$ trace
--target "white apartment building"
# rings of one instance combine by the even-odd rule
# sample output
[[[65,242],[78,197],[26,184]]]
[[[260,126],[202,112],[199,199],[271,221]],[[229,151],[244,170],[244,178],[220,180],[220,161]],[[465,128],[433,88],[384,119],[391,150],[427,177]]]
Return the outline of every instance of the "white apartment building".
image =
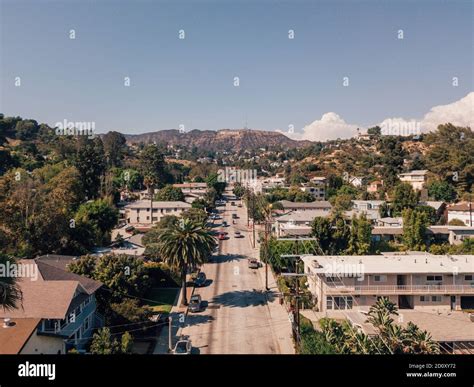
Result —
[[[474,202],[463,202],[451,206],[447,208],[448,216],[448,224],[452,220],[457,219],[463,222],[467,226],[474,227]]]
[[[415,170],[405,173],[399,174],[398,177],[402,182],[405,182],[410,184],[414,190],[422,190],[426,181],[426,175],[428,171],[426,170]]]
[[[354,215],[359,216],[365,214],[367,218],[372,221],[376,221],[381,218],[379,210],[381,206],[386,202],[382,200],[353,200],[352,202],[353,206],[352,210],[345,212],[346,217],[350,218]]]
[[[153,208],[151,212],[150,200],[139,200],[126,205],[124,208],[124,217],[127,224],[134,225],[150,225],[159,222],[163,216],[170,215],[180,216],[183,211],[192,207],[191,204],[178,201],[153,201]]]
[[[306,256],[302,257],[308,278],[309,289],[314,296],[319,312],[354,309],[359,310],[368,310],[379,297],[387,297],[401,309],[412,309],[431,312],[445,312],[451,310],[465,310],[474,308],[474,255],[432,255],[428,253],[384,253],[384,255],[344,256]]]
[[[326,178],[324,177],[314,177],[310,179],[310,183],[309,184],[305,184],[304,183],[302,187],[300,187],[301,191],[306,192],[310,194],[317,200],[323,200],[325,199],[326,187]]]

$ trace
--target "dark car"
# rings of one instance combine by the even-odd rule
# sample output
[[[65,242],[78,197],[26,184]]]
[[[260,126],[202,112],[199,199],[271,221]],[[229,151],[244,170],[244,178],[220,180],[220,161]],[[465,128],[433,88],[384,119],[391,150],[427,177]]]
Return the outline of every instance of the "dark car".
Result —
[[[237,214],[233,213],[232,215],[232,219],[238,219],[238,218]]]
[[[259,263],[257,259],[253,258],[249,258],[248,261],[248,267],[252,269],[258,269],[259,267]]]
[[[200,287],[205,286],[207,278],[204,272],[199,272],[196,277],[194,281],[194,285],[197,287]]]
[[[201,312],[202,310],[202,300],[200,295],[193,295],[190,300],[189,303],[189,307],[188,307],[190,312],[193,313]]]

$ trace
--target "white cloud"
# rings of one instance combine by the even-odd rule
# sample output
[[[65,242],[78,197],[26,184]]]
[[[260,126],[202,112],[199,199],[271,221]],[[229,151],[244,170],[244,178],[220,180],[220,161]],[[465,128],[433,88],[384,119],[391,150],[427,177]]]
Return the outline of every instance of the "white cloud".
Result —
[[[454,125],[474,128],[474,92],[471,92],[459,100],[449,104],[432,107],[428,113],[426,113],[422,119],[406,119],[401,117],[385,119],[380,123],[369,126],[379,125],[382,129],[382,133],[397,135],[404,135],[417,134],[435,130],[438,125],[450,122]],[[344,119],[334,112],[324,113],[320,119],[313,122],[303,128],[303,133],[297,133],[291,134],[291,138],[318,141],[333,140],[339,138],[349,138],[357,135],[357,127],[361,128],[361,132],[365,132],[367,128],[345,122]]]
[[[303,133],[300,139],[316,141],[323,141],[341,138],[350,138],[357,134],[357,130],[358,126],[356,125],[346,123],[339,115],[333,112],[323,114],[320,120],[316,120],[303,128]]]
[[[436,129],[439,124],[444,124],[449,122],[457,126],[469,127],[474,130],[474,92],[471,92],[461,99],[450,104],[437,106],[434,107],[425,115],[421,126],[423,131],[432,131]]]

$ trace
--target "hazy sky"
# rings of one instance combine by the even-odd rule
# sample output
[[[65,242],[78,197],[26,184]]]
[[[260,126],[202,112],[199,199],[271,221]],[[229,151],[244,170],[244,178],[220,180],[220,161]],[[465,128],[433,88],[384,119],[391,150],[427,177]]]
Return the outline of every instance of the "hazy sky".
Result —
[[[363,127],[381,122],[388,117],[421,118],[434,106],[448,104],[460,100],[473,90],[473,1],[294,1],[290,2],[250,1],[43,1],[1,0],[1,112],[52,124],[62,120],[95,122],[99,132],[114,130],[135,133],[178,127],[207,129],[242,128],[247,120],[249,128],[275,130],[294,125],[296,132],[330,112],[349,123]],[[131,87],[124,87],[124,77],[130,77]],[[69,39],[70,29],[75,29],[76,39]],[[181,28],[185,33],[185,40],[177,39]],[[15,87],[15,77],[21,77],[21,87]],[[240,77],[240,87],[234,87],[234,77]],[[349,87],[343,87],[343,77],[349,77]],[[452,77],[458,77],[459,85],[453,88]],[[294,30],[294,39],[287,38],[289,29]],[[398,39],[399,29],[403,30],[404,39]],[[326,116],[328,122],[335,116]]]

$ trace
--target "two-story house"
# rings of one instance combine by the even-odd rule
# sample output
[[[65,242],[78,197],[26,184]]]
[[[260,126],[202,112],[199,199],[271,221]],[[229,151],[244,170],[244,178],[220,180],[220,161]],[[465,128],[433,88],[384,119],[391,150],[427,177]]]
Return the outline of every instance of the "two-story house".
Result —
[[[69,272],[62,267],[64,263],[73,259],[73,257],[59,261],[59,256],[47,256],[32,260],[21,260],[18,265],[30,265],[28,273],[35,273],[34,276],[18,278],[18,282],[23,296],[21,304],[15,309],[11,310],[0,308],[0,317],[4,322],[0,337],[0,353],[23,354],[63,354],[74,348],[80,351],[85,349],[92,336],[94,329],[103,326],[103,318],[97,312],[96,292],[102,286],[100,282]]]
[[[158,222],[166,215],[171,215],[180,216],[183,211],[192,207],[192,205],[188,203],[179,201],[153,201],[152,206],[149,200],[139,200],[125,205],[123,210],[126,223],[133,226],[147,225],[149,226]]]
[[[421,191],[423,188],[425,184],[426,180],[427,170],[415,170],[408,172],[399,174],[398,177],[401,181],[410,184],[414,190]]]

